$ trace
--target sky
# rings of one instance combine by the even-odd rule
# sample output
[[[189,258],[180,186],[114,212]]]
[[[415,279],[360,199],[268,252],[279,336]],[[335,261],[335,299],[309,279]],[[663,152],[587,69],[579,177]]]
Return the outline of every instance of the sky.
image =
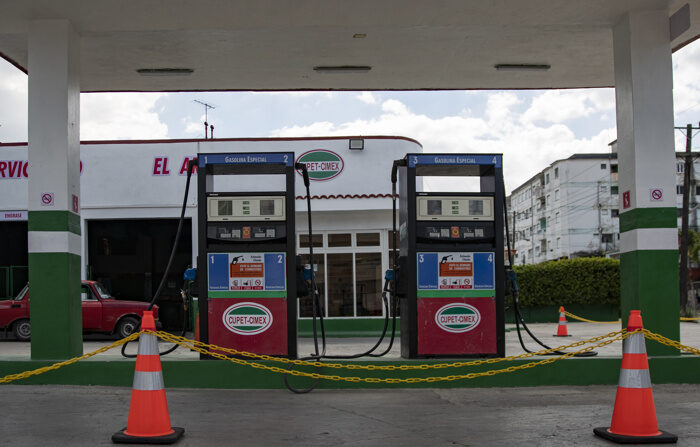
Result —
[[[251,137],[298,137],[348,135],[391,135],[408,137],[418,140],[426,152],[504,153],[504,181],[509,192],[556,160],[566,158],[575,153],[603,153],[609,151],[608,144],[616,139],[615,104],[614,89],[545,90],[423,91],[404,92],[390,91],[356,92],[194,92],[172,93],[90,93],[81,95],[81,140],[203,138],[204,107],[194,100],[212,104],[207,120],[215,126],[214,136],[220,138]],[[676,127],[700,123],[700,40],[679,50],[673,56],[674,90],[674,120]],[[0,142],[22,142],[27,140],[27,75],[0,58]],[[675,131],[676,151],[685,150],[685,138],[682,132]],[[700,147],[700,135],[694,139],[694,148]]]

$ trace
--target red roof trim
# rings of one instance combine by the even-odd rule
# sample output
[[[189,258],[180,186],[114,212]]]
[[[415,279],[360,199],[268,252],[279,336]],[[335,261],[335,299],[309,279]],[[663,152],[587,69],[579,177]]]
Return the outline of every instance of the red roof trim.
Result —
[[[402,140],[411,142],[423,147],[421,143],[414,139],[408,137],[398,136],[388,136],[380,135],[378,136],[329,136],[325,137],[321,136],[315,137],[273,137],[267,138],[263,137],[245,138],[226,138],[204,139],[163,139],[141,140],[88,140],[79,142],[83,145],[123,144],[151,144],[174,143],[213,142],[241,142],[270,141],[299,141],[310,140],[314,141],[333,140],[342,140],[354,138],[369,140]],[[28,142],[14,142],[10,143],[0,143],[0,147],[9,146],[26,146]]]
[[[331,194],[333,195],[312,195],[310,199],[354,199],[377,198],[390,198],[393,196],[390,194],[351,194],[337,195]],[[304,195],[302,196],[296,196],[295,199],[299,200],[308,198]]]

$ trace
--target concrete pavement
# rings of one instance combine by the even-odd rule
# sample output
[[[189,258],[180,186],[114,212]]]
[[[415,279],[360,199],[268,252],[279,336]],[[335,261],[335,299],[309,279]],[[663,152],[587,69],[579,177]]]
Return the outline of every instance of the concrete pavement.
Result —
[[[612,444],[594,437],[592,428],[610,425],[616,386],[587,386],[583,387],[565,387],[393,390],[316,390],[306,395],[295,395],[285,390],[219,390],[169,389],[167,394],[172,424],[186,428],[185,437],[176,445],[185,446],[235,445],[240,446],[368,447],[373,446],[505,446],[522,445],[545,446],[607,446]],[[0,445],[25,446],[52,445],[90,446],[111,445],[111,434],[126,425],[131,391],[126,388],[96,387],[4,385],[0,387],[4,411],[0,419]],[[700,446],[700,430],[697,416],[700,412],[700,385],[660,385],[654,387],[659,426],[679,436],[679,446]]]

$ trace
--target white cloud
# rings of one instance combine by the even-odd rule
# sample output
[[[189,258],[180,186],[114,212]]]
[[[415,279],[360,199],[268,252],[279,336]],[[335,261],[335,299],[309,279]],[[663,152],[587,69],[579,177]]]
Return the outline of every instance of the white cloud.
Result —
[[[383,102],[381,107],[383,111],[388,114],[395,115],[407,115],[410,113],[407,107],[403,103],[399,101],[394,99],[390,99]]]
[[[357,99],[367,104],[375,104],[377,101],[375,97],[372,92],[367,91],[363,91],[360,95],[357,95]]]
[[[90,93],[81,95],[81,140],[135,139],[159,139],[168,137],[168,126],[161,121],[156,106],[156,101],[168,94],[162,93]]]
[[[489,93],[486,117],[456,116],[433,118],[412,112],[406,105],[395,99],[385,101],[382,105],[383,115],[371,120],[360,119],[342,123],[318,122],[305,126],[290,126],[273,131],[270,136],[293,137],[343,135],[386,135],[409,136],[423,143],[425,152],[461,152],[504,153],[504,173],[508,190],[513,189],[552,162],[578,152],[605,152],[609,150],[607,145],[614,137],[616,129],[604,129],[591,138],[578,138],[570,128],[560,123],[540,126],[515,119],[505,119],[519,116],[513,109],[522,102],[514,93]]]
[[[700,42],[695,42],[674,53],[673,58],[674,98],[674,110],[677,119],[689,116],[697,117],[700,113],[700,84],[698,84],[700,69]],[[699,121],[696,118],[695,125]]]
[[[590,117],[594,113],[614,110],[614,89],[600,89],[580,90],[550,90],[534,97],[530,106],[521,117],[524,122],[538,122],[561,123],[574,119]]]
[[[27,140],[27,76],[22,72],[0,58],[0,142],[18,142]]]

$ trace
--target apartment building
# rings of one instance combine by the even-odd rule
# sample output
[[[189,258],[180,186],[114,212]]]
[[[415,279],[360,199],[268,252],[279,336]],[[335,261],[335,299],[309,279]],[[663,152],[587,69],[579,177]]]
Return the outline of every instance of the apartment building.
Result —
[[[558,259],[591,256],[617,256],[619,249],[619,219],[620,205],[616,142],[611,142],[611,153],[589,154],[575,154],[566,159],[556,161],[521,185],[514,189],[508,199],[510,235],[515,250],[514,259],[515,264],[529,264]],[[700,187],[695,181],[700,171],[700,161],[695,157],[690,182],[693,193],[690,197],[689,228],[698,230],[698,214]],[[675,165],[676,181],[675,199],[678,212],[678,227],[681,227],[682,199],[684,187],[684,153],[678,151]]]

